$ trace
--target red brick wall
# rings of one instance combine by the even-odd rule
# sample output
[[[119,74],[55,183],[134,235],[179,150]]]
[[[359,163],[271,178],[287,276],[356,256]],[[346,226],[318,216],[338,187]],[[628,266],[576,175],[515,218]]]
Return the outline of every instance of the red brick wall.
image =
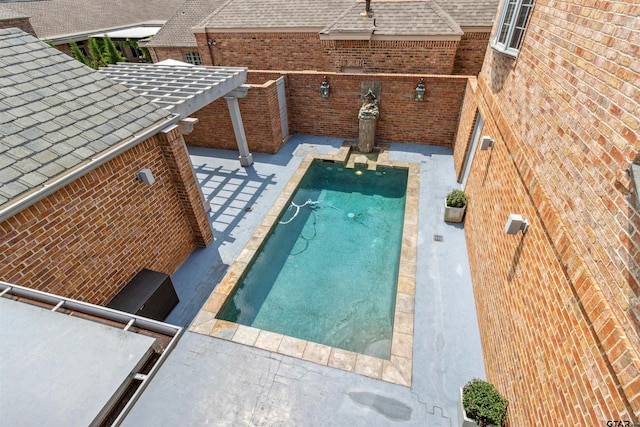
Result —
[[[478,105],[485,120],[482,134],[495,137],[495,148],[476,154],[467,187],[470,198],[465,227],[488,378],[509,398],[511,425],[606,425],[607,419],[637,422],[640,415],[640,283],[640,217],[626,171],[638,154],[640,71],[637,66],[638,34],[627,28],[638,15],[638,5],[623,1],[603,3],[537,0],[518,59],[512,59],[489,49],[479,80]],[[526,235],[506,236],[504,228],[509,213],[523,214],[532,224]]]
[[[380,117],[377,124],[376,141],[398,141],[447,146],[451,146],[455,137],[460,110],[468,78],[452,76],[425,76],[426,96],[425,102],[413,102],[413,94],[420,77],[416,75],[382,74],[327,74],[331,89],[330,97],[325,99],[319,97],[319,89],[323,74],[315,72],[273,72],[249,71],[248,82],[255,84],[276,78],[281,75],[285,77],[290,133],[349,138],[358,138],[358,111],[361,104],[360,96],[361,82],[379,82],[383,85],[380,100]],[[281,134],[275,84],[270,82],[250,90],[247,97],[239,101],[250,149],[259,152],[275,152],[280,146]],[[219,100],[194,115],[201,119],[192,134],[185,137],[188,144],[231,149],[237,148],[225,100]]]
[[[18,28],[25,32],[30,34],[35,37],[37,36],[28,18],[20,18],[18,19],[0,20],[0,28],[3,29],[14,28]]]
[[[482,67],[490,36],[490,32],[474,32],[472,33],[466,33],[462,36],[455,54],[455,60],[453,66],[453,70],[452,74],[473,75],[478,75]]]
[[[157,135],[145,141],[0,224],[0,280],[97,304],[105,304],[139,271],[144,267],[171,275],[193,249],[196,243],[192,225],[185,212],[184,193],[175,190],[175,170],[168,166],[166,148],[169,141],[176,138]],[[153,172],[156,182],[150,186],[137,182],[136,173],[145,166]],[[184,156],[173,165],[189,162]],[[200,201],[200,215],[206,217]]]
[[[201,56],[213,56],[214,65],[247,67],[251,69],[262,70],[269,69],[282,70],[327,69],[330,65],[322,52],[318,33],[210,33],[206,35],[201,33],[196,35],[201,52]],[[203,41],[213,37],[217,43],[213,46],[209,46]]]
[[[361,41],[321,41],[322,48],[331,66],[325,70],[340,72],[345,67],[360,67],[364,73],[391,73],[414,74],[420,73],[431,74],[451,74],[458,45],[458,41]],[[311,69],[303,66],[295,69]]]
[[[270,80],[263,84],[254,84],[245,97],[238,100],[248,145],[251,152],[276,153],[283,143],[283,139],[275,81]],[[193,114],[191,116],[199,119],[192,133],[184,137],[188,145],[236,150],[237,144],[226,100],[221,98]]]
[[[160,47],[154,48],[150,47],[149,49],[151,56],[153,62],[156,63],[164,60],[169,59],[185,62],[184,58],[183,53],[188,52],[198,52],[198,47],[186,47],[176,48]]]
[[[320,41],[318,33],[201,33],[196,36],[203,61],[207,57],[207,65],[240,66],[255,70],[287,70],[291,71],[316,70],[339,72],[347,68],[361,68],[364,73],[399,73],[452,74],[459,41]],[[471,54],[468,50],[475,46],[471,40],[466,46],[467,51],[461,54],[461,70],[472,69],[472,61],[480,61],[475,65],[476,75],[479,70],[486,44],[480,54]],[[211,38],[215,39],[215,45],[209,46],[207,42]]]

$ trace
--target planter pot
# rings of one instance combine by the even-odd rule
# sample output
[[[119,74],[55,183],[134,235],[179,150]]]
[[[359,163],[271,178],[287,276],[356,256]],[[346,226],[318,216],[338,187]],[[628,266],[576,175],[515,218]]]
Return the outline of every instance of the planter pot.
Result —
[[[466,205],[461,208],[451,207],[446,205],[446,199],[445,201],[445,206],[444,221],[447,222],[458,222],[458,223],[463,221],[464,213],[465,213]]]
[[[463,399],[462,388],[460,388],[460,398],[458,404],[458,417],[459,423],[457,424],[461,427],[478,427],[478,424],[473,420],[467,417],[463,405]]]

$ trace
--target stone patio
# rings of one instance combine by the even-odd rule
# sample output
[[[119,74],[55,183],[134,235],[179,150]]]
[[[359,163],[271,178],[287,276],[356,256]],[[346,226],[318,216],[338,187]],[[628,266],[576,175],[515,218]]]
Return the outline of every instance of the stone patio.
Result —
[[[462,224],[447,224],[442,220],[444,196],[456,187],[451,151],[447,148],[391,143],[389,161],[419,163],[420,182],[416,264],[412,382],[410,387],[371,378],[371,363],[356,363],[351,354],[333,353],[322,346],[246,327],[231,326],[223,339],[187,331],[126,419],[123,425],[281,425],[286,426],[401,425],[456,426],[459,387],[473,377],[484,378],[483,361]],[[209,247],[196,249],[172,277],[181,301],[166,321],[188,327],[214,290],[260,225],[307,154],[334,155],[341,149],[342,139],[296,135],[275,155],[254,154],[254,166],[247,168],[240,167],[236,152],[190,147],[191,159],[204,195],[211,207],[210,215],[216,239]],[[199,317],[191,329],[208,328],[211,332],[217,325],[216,320]],[[353,373],[332,366],[352,367]]]

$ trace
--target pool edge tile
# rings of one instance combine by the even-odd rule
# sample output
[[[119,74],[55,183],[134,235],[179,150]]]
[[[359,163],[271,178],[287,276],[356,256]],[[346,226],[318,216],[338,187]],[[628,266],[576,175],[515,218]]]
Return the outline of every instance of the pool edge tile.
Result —
[[[277,333],[264,330],[260,330],[258,337],[254,345],[257,348],[273,352],[278,352],[278,349],[284,336],[284,335]]]
[[[383,360],[378,358],[358,353],[356,357],[355,372],[361,375],[376,379],[381,379],[382,374]]]
[[[243,325],[239,325],[233,336],[231,341],[242,344],[250,346],[254,346],[260,332],[260,329],[255,328],[248,326]]]
[[[278,353],[296,358],[301,359],[307,344],[307,341],[293,337],[283,335],[282,340],[278,348]]]
[[[354,372],[356,363],[357,353],[337,348],[332,348],[328,362],[328,366],[331,367],[350,372]]]
[[[325,345],[308,341],[302,356],[303,360],[314,362],[321,365],[327,365],[330,357],[332,347]]]

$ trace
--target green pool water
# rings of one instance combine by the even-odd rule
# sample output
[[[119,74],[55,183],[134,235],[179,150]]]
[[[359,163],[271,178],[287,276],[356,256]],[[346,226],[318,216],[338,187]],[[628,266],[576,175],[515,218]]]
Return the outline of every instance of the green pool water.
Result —
[[[315,161],[306,173],[289,206],[283,213],[262,247],[216,317],[226,320],[384,359],[390,359],[391,343],[408,173],[406,169],[380,168],[376,171],[347,169],[336,163]]]

